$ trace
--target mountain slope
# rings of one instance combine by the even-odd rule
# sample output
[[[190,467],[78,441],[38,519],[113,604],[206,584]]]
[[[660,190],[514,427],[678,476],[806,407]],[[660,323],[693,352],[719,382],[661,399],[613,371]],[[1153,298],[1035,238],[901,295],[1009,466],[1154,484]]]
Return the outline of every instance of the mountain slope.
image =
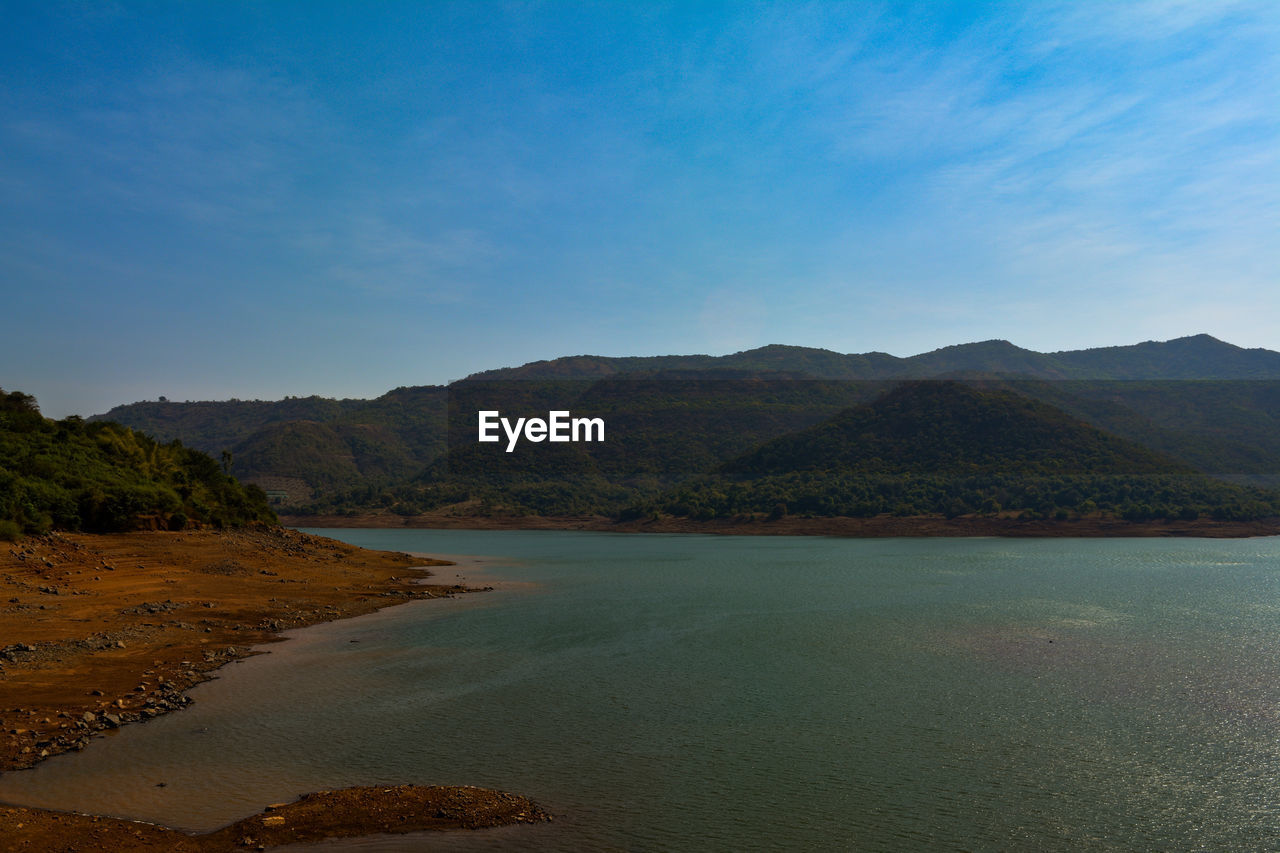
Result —
[[[1090,426],[1049,405],[1005,391],[983,390],[953,381],[914,381],[901,384],[868,405],[853,407],[812,428],[774,440],[721,468],[728,473],[748,475],[851,469],[863,472],[947,474],[952,475],[986,472],[1023,475],[1064,474],[1191,474],[1192,468]]]
[[[33,398],[19,392],[0,393],[0,538],[12,538],[23,532],[42,533],[52,528],[95,531],[124,530],[140,526],[159,526],[178,529],[190,523],[229,526],[275,519],[261,490],[244,486],[225,474],[211,457],[176,442],[164,444],[129,428],[107,422],[86,423],[75,417],[55,422],[41,416]]]
[[[90,420],[115,420],[165,441],[176,440],[213,455],[230,452],[234,474],[249,482],[279,477],[296,478],[321,492],[409,480],[445,450],[446,388],[423,386],[410,388],[398,388],[372,400],[334,400],[317,397],[289,398],[280,401],[172,402],[146,402],[117,407]]]
[[[1070,352],[1036,353],[1003,341],[969,342],[902,359],[882,353],[846,354],[806,347],[770,346],[725,356],[573,357],[483,373],[448,387],[401,387],[370,401],[291,398],[276,402],[141,403],[113,408],[109,416],[165,441],[177,439],[217,456],[230,450],[233,473],[249,481],[302,480],[320,501],[347,508],[396,504],[386,490],[439,479],[440,460],[450,446],[457,452],[474,439],[474,425],[455,427],[451,442],[447,410],[452,397],[462,418],[474,418],[477,407],[464,402],[467,387],[523,386],[532,396],[538,383],[554,383],[540,410],[587,407],[608,417],[613,441],[589,449],[590,467],[580,455],[575,464],[613,483],[630,482],[643,490],[668,487],[680,478],[706,472],[766,440],[812,425],[842,409],[876,395],[875,383],[918,378],[960,378],[1003,382],[1010,391],[1039,398],[1103,429],[1174,456],[1204,472],[1266,483],[1280,482],[1280,392],[1280,353],[1242,348],[1201,335],[1171,341]],[[546,481],[559,461],[525,470],[534,480]],[[500,472],[471,478],[471,482],[515,482]],[[461,466],[479,476],[481,453]],[[507,388],[496,399],[513,399]]]
[[[996,514],[1009,511],[1035,518],[1098,514],[1128,518],[1254,518],[1280,514],[1280,494],[1230,485],[1197,473],[1190,466],[1093,427],[1045,403],[1002,390],[987,390],[956,382],[911,381],[902,384],[870,403],[850,408],[813,427],[771,441],[721,467],[717,474],[692,481],[650,502],[630,507],[627,518],[660,512],[703,519],[767,513],[774,517],[789,513],[824,516]]]

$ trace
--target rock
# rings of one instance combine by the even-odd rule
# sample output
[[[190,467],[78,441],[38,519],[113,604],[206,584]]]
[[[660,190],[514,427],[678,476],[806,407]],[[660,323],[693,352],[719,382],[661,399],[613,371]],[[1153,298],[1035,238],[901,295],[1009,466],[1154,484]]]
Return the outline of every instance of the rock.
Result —
[[[111,727],[118,727],[122,724],[120,718],[114,714],[108,713],[103,715],[102,720]]]

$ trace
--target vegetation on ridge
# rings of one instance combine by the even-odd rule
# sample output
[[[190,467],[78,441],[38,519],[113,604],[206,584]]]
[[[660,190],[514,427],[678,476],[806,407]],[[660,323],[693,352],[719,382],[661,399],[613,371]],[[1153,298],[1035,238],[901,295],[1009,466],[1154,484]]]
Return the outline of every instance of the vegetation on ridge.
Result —
[[[174,441],[164,444],[132,429],[108,422],[86,422],[75,416],[57,422],[42,416],[33,397],[22,392],[0,392],[0,538],[13,539],[24,533],[43,533],[53,528],[102,532],[157,525],[176,530],[188,525],[236,526],[255,521],[276,521],[262,490],[236,482],[212,457]]]
[[[722,466],[716,473],[689,482],[652,501],[628,508],[626,517],[660,513],[704,519],[754,514],[827,516],[1013,514],[1029,518],[1066,518],[1099,514],[1135,520],[1158,518],[1190,520],[1203,516],[1235,520],[1280,515],[1280,494],[1216,481],[1184,464],[1077,420],[1047,404],[1002,390],[985,390],[955,382],[911,382],[900,385],[869,404],[853,407],[811,428],[776,439]]]
[[[447,509],[458,514],[607,514],[689,507],[701,513],[813,511],[958,511],[999,504],[1002,513],[1259,514],[1269,505],[1269,492],[1217,492],[1187,470],[1253,486],[1280,486],[1280,353],[1239,347],[1202,335],[1175,340],[1073,352],[1037,353],[1001,340],[962,344],[902,359],[882,353],[846,354],[804,347],[770,346],[726,356],[573,357],[484,373],[446,387],[401,387],[373,400],[325,400],[317,398],[211,403],[148,402],[114,408],[108,416],[166,441],[176,439],[216,456],[230,450],[235,475],[286,495],[289,513],[417,513]],[[1161,453],[1160,471],[1110,470],[1101,440],[1067,432],[1086,444],[1058,448],[1064,468],[983,469],[970,459],[968,471],[948,467],[957,457],[933,439],[906,445],[919,463],[902,472],[888,469],[883,452],[823,470],[747,472],[720,468],[775,439],[807,429],[904,381],[954,379],[1040,401],[1113,436],[1131,440],[1128,458]],[[476,411],[493,408],[517,416],[543,416],[552,409],[605,418],[609,436],[604,444],[521,446],[509,455],[496,445],[476,446]],[[679,492],[733,479],[752,482],[760,500],[697,497]],[[1176,488],[1118,480],[1171,476],[1181,485]],[[887,428],[878,441],[891,441],[896,429]],[[1080,477],[1110,477],[1081,486]]]

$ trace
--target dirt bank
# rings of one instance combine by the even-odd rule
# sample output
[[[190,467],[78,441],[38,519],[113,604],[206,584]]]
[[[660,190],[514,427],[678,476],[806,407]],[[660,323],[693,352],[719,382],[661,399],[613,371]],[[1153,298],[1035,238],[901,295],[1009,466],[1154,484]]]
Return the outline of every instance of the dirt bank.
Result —
[[[194,835],[151,824],[109,818],[32,809],[0,807],[0,851],[89,851],[174,851],[178,853],[209,853],[270,848],[278,845],[315,842],[328,838],[435,830],[471,829],[550,820],[542,810],[524,797],[491,790],[466,787],[393,786],[352,788],[309,794],[292,803],[270,806],[263,812],[209,834]]]
[[[436,562],[397,553],[371,551],[280,527],[223,532],[143,532],[113,535],[50,534],[0,546],[0,770],[30,766],[43,757],[83,746],[99,730],[151,717],[186,704],[184,690],[224,663],[249,653],[249,646],[273,640],[281,630],[365,613],[396,602],[466,591],[460,587],[418,583],[428,572],[413,567]]]
[[[283,528],[262,527],[237,531],[145,532],[111,535],[53,534],[0,545],[0,770],[22,769],[56,753],[81,749],[102,732],[185,707],[190,702],[184,691],[223,664],[251,653],[249,647],[276,639],[279,631],[365,613],[406,600],[472,591],[460,585],[421,583],[430,573],[423,566],[450,563],[369,550]],[[513,795],[471,788],[399,788],[353,789],[316,795],[210,835],[191,836],[147,824],[32,809],[0,807],[0,850],[220,850],[386,831],[476,827],[544,818],[534,805]]]

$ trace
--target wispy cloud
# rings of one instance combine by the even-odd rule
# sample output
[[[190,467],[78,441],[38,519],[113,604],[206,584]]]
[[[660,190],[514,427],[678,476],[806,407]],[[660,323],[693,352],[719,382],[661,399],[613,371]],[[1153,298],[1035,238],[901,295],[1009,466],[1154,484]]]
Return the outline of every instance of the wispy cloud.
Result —
[[[476,281],[489,275],[491,266],[500,253],[483,232],[467,229],[447,229],[422,235],[377,214],[367,212],[355,220],[344,220],[341,229],[322,235],[313,234],[305,242],[309,254],[321,262],[320,270],[328,281],[353,288],[369,296],[406,297],[429,304],[457,303],[466,300],[474,290]]]
[[[1280,223],[1280,116],[1271,108],[1280,80],[1271,25],[1251,18],[1237,28],[1239,13],[1260,8],[1251,4],[1147,3],[1143,4],[1070,4],[1024,20],[1022,29],[995,39],[984,26],[914,52],[906,47],[868,59],[853,58],[842,79],[830,89],[827,108],[815,111],[836,155],[864,163],[885,160],[918,164],[895,179],[910,182],[919,193],[913,214],[936,208],[953,217],[949,227],[971,230],[1023,272],[1033,258],[1052,271],[1068,257],[1095,273],[1125,254],[1152,266],[1202,250],[1257,239]],[[834,92],[848,92],[848,102],[840,103]]]
[[[153,324],[135,332],[137,349],[179,338],[210,341],[190,362],[212,362],[223,340],[254,335],[303,303],[314,330],[349,322],[353,349],[374,351],[416,323],[415,308],[450,321],[438,329],[475,362],[453,368],[457,374],[486,368],[495,340],[547,357],[585,348],[711,350],[783,342],[908,353],[971,338],[1006,337],[1026,346],[1064,348],[1205,330],[1252,345],[1266,344],[1264,322],[1280,308],[1274,285],[1280,212],[1280,8],[1270,2],[1162,0],[1009,3],[815,2],[703,4],[449,4],[324,10],[304,21],[275,3],[244,11],[196,4],[140,16],[131,4],[59,7],[31,40],[0,60],[0,224],[5,228],[3,274],[37,306],[58,298],[102,315],[121,294],[152,307],[173,329],[162,342]],[[301,333],[278,343],[279,371],[337,360]],[[189,306],[217,292],[240,312],[213,337]],[[26,338],[58,336],[54,312]]]
[[[27,103],[28,114],[4,127],[9,143],[38,157],[38,168],[27,172],[28,182],[44,176],[49,179],[43,189],[50,204],[76,203],[184,218],[206,225],[224,224],[238,218],[277,215],[295,200],[290,184],[297,177],[291,167],[303,148],[326,145],[325,124],[315,103],[296,87],[249,71],[192,64],[155,73],[112,79],[88,80],[44,100]]]

